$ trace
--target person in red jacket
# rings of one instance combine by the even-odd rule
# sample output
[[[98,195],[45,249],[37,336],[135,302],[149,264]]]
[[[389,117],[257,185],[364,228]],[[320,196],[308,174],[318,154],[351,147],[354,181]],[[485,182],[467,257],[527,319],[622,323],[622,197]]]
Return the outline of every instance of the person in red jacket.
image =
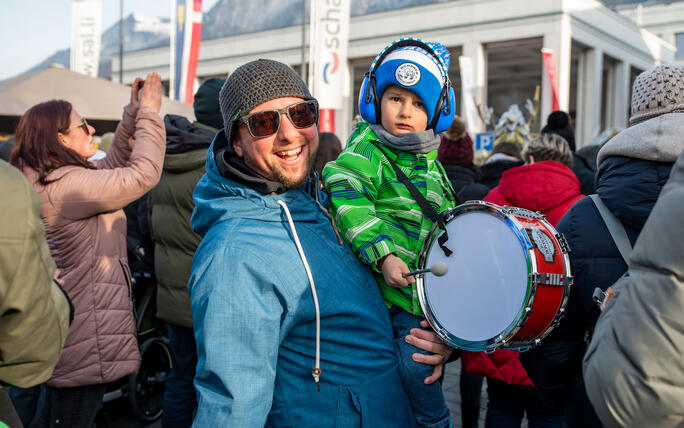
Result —
[[[566,140],[556,134],[542,134],[525,145],[522,154],[526,164],[503,172],[499,185],[491,190],[484,200],[500,205],[516,206],[543,213],[554,227],[571,206],[585,195],[580,194],[580,183],[571,168],[573,160],[572,152]],[[467,372],[487,376],[489,399],[485,427],[519,427],[525,414],[531,427],[563,427],[563,420],[561,414],[543,405],[532,383],[519,360],[517,351],[498,350],[490,354],[482,352],[464,352],[462,357],[464,366]]]

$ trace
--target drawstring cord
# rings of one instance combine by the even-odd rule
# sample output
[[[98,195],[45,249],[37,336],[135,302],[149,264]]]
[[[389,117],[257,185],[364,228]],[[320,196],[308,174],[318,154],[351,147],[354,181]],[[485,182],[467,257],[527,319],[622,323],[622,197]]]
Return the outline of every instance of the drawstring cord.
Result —
[[[306,258],[300,243],[296,229],[288,208],[286,204],[281,200],[277,200],[278,204],[282,207],[287,219],[293,235],[296,246],[303,263],[310,285],[313,297],[315,307],[316,323],[316,350],[315,365],[312,369],[312,375],[316,384],[317,389],[320,393],[319,379],[321,374],[320,363],[320,313],[319,306],[315,284]]]

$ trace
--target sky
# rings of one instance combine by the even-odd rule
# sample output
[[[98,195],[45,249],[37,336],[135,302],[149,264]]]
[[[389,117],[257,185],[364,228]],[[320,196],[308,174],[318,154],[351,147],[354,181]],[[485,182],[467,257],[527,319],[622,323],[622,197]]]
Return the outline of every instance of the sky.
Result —
[[[3,0],[2,11],[0,15],[0,81],[22,73],[59,50],[70,46],[70,0]],[[123,0],[125,17],[134,12],[147,16],[170,17],[171,0]],[[120,18],[120,0],[102,0],[103,15],[102,22],[102,30],[107,29]],[[208,11],[218,0],[202,0],[203,12]]]

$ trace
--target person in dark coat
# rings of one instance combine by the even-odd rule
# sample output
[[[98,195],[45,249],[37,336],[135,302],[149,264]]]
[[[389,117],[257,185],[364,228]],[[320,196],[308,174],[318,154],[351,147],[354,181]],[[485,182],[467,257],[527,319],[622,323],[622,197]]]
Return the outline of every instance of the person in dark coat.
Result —
[[[189,295],[187,288],[194,253],[201,238],[191,230],[190,219],[194,208],[193,191],[200,178],[204,175],[207,150],[219,129],[223,127],[218,98],[224,79],[212,78],[202,84],[195,95],[194,110],[197,121],[191,124],[184,116],[166,115],[164,119],[167,135],[167,144],[162,175],[159,184],[149,194],[151,232],[155,245],[154,258],[155,272],[159,286],[157,294],[157,317],[169,324],[169,333],[172,362],[172,368],[166,383],[163,401],[162,427],[189,427],[192,423],[196,399],[193,383],[197,357]]]
[[[491,189],[499,185],[500,178],[504,171],[524,164],[521,154],[520,147],[517,143],[509,142],[501,142],[495,146],[484,164],[480,168],[480,177],[478,182],[486,186]]]
[[[314,162],[313,168],[317,172],[319,177],[322,177],[322,171],[324,166],[330,161],[337,159],[342,150],[342,146],[340,140],[334,133],[327,132],[319,133],[319,147]]]
[[[552,134],[544,134],[526,143],[522,154],[526,161],[526,165],[509,169],[503,173],[499,185],[490,191],[484,200],[499,205],[517,206],[544,214],[551,225],[555,226],[566,211],[584,196],[580,194],[580,184],[571,169],[572,163],[572,154],[567,143],[562,137]],[[488,379],[488,395],[489,399],[485,427],[520,426],[524,415],[529,421],[530,426],[558,426],[562,421],[561,414],[541,401],[519,360],[517,351],[509,350],[497,350],[491,353],[463,351],[462,358],[464,368],[470,373],[485,375]]]
[[[601,427],[601,423],[586,395],[581,365],[586,348],[585,340],[590,333],[598,312],[591,297],[596,287],[606,289],[625,273],[627,267],[591,198],[585,198],[574,205],[559,222],[557,230],[565,236],[571,250],[569,255],[574,282],[564,316],[559,324],[540,346],[521,355],[521,361],[545,402],[564,413],[565,423],[571,427]],[[639,75],[634,83],[631,105],[631,126],[607,142],[598,153],[597,193],[603,202],[622,224],[630,241],[634,243],[669,176],[672,165],[684,148],[684,67],[666,65],[656,67]]]
[[[547,119],[547,124],[542,128],[541,133],[548,133],[560,135],[567,141],[573,154],[573,165],[572,169],[580,182],[581,186],[581,192],[586,195],[594,193],[594,188],[595,168],[591,168],[591,163],[585,158],[577,155],[574,134],[574,130],[571,124],[568,114],[562,111],[555,111],[550,113]]]
[[[438,151],[437,159],[443,164],[446,174],[452,185],[459,201],[476,200],[482,199],[489,191],[489,187],[476,182],[480,177],[480,172],[478,167],[473,164],[473,143],[471,138],[466,131],[466,127],[464,122],[460,118],[456,116],[453,121],[451,127],[441,135],[441,142]]]

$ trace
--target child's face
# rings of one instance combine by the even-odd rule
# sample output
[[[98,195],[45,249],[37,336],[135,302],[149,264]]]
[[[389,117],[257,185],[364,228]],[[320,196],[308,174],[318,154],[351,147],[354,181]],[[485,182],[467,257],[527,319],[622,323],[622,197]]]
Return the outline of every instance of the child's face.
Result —
[[[381,123],[385,130],[395,136],[425,130],[427,126],[427,114],[424,106],[420,98],[413,92],[397,86],[390,86],[384,92],[381,101]]]

